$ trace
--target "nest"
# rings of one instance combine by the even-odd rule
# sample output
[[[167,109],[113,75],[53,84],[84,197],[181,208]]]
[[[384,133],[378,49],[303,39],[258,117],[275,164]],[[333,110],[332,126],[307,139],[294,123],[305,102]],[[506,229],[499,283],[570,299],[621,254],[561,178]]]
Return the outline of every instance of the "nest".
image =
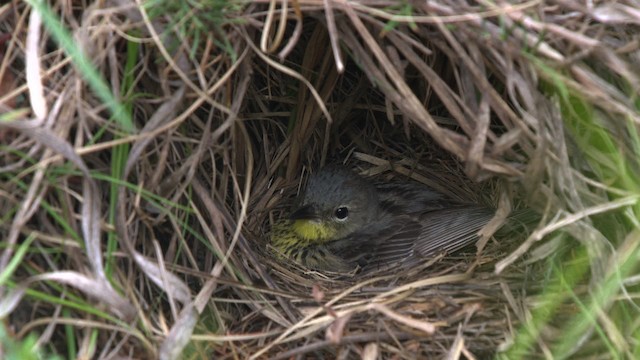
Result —
[[[0,225],[5,251],[0,258],[0,269],[11,265],[11,282],[1,284],[11,340],[21,342],[37,330],[44,352],[92,357],[193,358],[474,358],[531,356],[541,352],[548,357],[632,353],[633,330],[616,321],[618,290],[612,290],[599,305],[600,323],[581,324],[574,316],[577,302],[568,298],[548,258],[583,263],[567,286],[576,298],[589,299],[617,274],[619,283],[634,270],[624,266],[637,250],[637,198],[630,183],[611,176],[620,170],[636,180],[640,167],[633,156],[640,114],[632,94],[640,90],[637,14],[621,2],[588,8],[566,2],[501,4],[444,0],[415,4],[378,1],[202,4],[199,10],[168,2],[144,9],[127,1],[100,2],[72,11],[60,5],[13,3],[1,7],[3,46],[0,139],[4,223]],[[269,225],[287,214],[308,173],[332,162],[342,162],[368,176],[418,181],[459,200],[488,204],[498,209],[498,217],[484,231],[490,235],[510,210],[528,206],[542,216],[527,232],[489,240],[475,249],[431,259],[420,267],[362,277],[313,272],[273,256],[268,243]],[[50,12],[60,15],[72,35],[57,31]],[[609,166],[605,157],[620,149],[619,163]],[[563,331],[580,346],[556,340]],[[41,14],[50,33],[42,32],[36,14]]]

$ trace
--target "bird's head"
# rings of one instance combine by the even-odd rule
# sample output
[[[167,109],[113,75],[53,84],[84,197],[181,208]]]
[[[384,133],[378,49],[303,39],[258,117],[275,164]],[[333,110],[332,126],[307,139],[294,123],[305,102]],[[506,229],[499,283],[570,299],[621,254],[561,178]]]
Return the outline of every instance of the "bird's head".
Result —
[[[374,184],[347,169],[335,166],[331,166],[323,169],[311,176],[305,190],[299,199],[297,209],[289,216],[293,223],[293,229],[298,236],[310,242],[324,242],[345,237],[356,231],[364,228],[377,218],[378,210],[378,200]]]

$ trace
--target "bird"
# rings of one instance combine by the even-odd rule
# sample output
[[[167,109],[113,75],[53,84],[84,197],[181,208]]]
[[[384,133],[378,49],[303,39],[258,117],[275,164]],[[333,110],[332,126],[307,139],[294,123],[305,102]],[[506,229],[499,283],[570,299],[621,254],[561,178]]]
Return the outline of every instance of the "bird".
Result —
[[[303,192],[299,195],[293,212],[289,216],[274,223],[271,229],[270,242],[276,253],[310,269],[342,273],[353,272],[366,272],[376,269],[386,269],[396,267],[412,267],[441,254],[451,254],[476,242],[478,238],[478,232],[495,216],[495,209],[483,205],[457,201],[420,183],[409,181],[385,182],[359,175],[342,165],[329,165],[311,175]]]

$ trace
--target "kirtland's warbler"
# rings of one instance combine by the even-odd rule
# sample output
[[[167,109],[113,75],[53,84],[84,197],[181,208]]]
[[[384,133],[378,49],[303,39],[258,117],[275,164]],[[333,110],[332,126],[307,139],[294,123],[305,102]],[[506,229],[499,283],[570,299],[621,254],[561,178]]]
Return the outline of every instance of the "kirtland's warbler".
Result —
[[[371,179],[362,177],[345,168],[337,166],[328,166],[311,176],[305,190],[299,198],[297,208],[289,217],[274,224],[271,233],[271,244],[280,254],[312,269],[339,272],[347,272],[357,269],[376,269],[397,266],[413,266],[441,253],[452,253],[478,240],[477,232],[494,216],[495,210],[484,206],[457,202],[420,184],[412,182],[378,183]]]

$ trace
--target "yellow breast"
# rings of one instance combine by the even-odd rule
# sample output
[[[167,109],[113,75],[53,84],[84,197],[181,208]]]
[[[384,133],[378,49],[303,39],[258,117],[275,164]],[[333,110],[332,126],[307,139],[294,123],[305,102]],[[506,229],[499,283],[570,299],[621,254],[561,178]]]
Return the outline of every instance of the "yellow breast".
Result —
[[[318,222],[306,220],[299,220],[293,221],[282,219],[273,225],[270,236],[272,245],[282,253],[288,256],[294,251],[305,247],[315,243],[322,243],[334,238],[336,230],[328,226],[324,226]]]
[[[309,220],[297,220],[293,222],[293,229],[297,235],[304,239],[308,242],[324,242],[333,238],[336,233],[335,228],[329,226],[325,223]]]
[[[342,264],[340,258],[331,254],[320,245],[335,238],[336,229],[330,226],[324,226],[318,222],[306,220],[299,220],[293,221],[286,219],[282,219],[273,224],[270,235],[271,244],[279,256],[291,259],[296,262],[305,266],[317,269],[322,269],[335,271],[343,269],[347,269],[347,264]]]

